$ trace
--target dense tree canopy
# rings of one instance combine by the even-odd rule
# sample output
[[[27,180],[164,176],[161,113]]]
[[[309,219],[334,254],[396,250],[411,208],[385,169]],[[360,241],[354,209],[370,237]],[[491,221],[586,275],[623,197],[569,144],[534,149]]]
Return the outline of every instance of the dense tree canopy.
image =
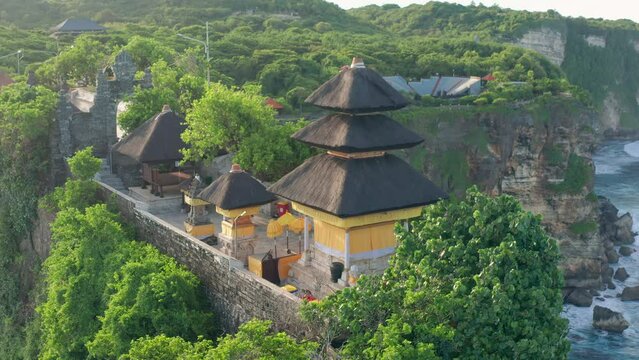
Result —
[[[21,356],[21,346],[25,340],[22,328],[29,319],[23,299],[27,298],[26,275],[15,271],[18,267],[28,261],[20,251],[20,242],[28,236],[32,223],[36,216],[38,197],[47,185],[48,163],[48,132],[56,103],[55,93],[43,87],[30,87],[21,82],[4,88],[0,92],[0,358],[13,359]]]
[[[133,342],[128,353],[123,356],[121,360],[203,360],[207,359],[224,360],[277,360],[281,359],[294,360],[305,360],[311,358],[317,348],[317,343],[305,341],[299,342],[282,332],[276,333],[270,330],[270,321],[264,321],[252,320],[240,326],[237,333],[219,338],[216,347],[211,340],[201,340],[195,343],[191,343],[179,337],[168,337],[164,335],[141,338]]]
[[[387,359],[441,358],[446,359],[559,359],[566,358],[569,348],[566,336],[568,322],[560,317],[562,306],[562,277],[557,267],[559,255],[555,240],[549,237],[542,228],[540,217],[524,211],[518,201],[509,196],[489,197],[472,188],[461,202],[445,201],[425,208],[421,217],[410,222],[410,230],[397,227],[399,246],[383,276],[363,277],[356,286],[330,296],[318,303],[309,303],[303,310],[304,316],[333,336],[346,336],[347,340],[340,353],[347,358]]]
[[[196,161],[214,157],[221,151],[236,152],[235,161],[264,180],[276,180],[295,167],[312,154],[312,149],[294,141],[289,136],[307,123],[303,122],[288,123],[281,125],[275,120],[275,111],[265,104],[266,98],[260,94],[260,86],[247,86],[237,90],[218,83],[211,85],[203,97],[195,102],[186,119],[187,128],[183,134],[183,139],[190,146],[183,150],[186,160]]]
[[[120,223],[118,215],[111,213],[103,203],[95,205],[97,188],[91,179],[99,168],[100,160],[91,156],[91,147],[76,153],[69,161],[74,178],[70,179],[50,197],[59,213],[51,226],[53,242],[50,255],[43,266],[46,279],[46,299],[38,308],[42,333],[42,346],[39,357],[43,359],[83,359],[88,358],[115,359],[128,351],[131,341],[144,336],[164,334],[195,340],[200,336],[211,337],[216,334],[216,328],[200,283],[194,275],[150,245],[132,241],[132,233]]]

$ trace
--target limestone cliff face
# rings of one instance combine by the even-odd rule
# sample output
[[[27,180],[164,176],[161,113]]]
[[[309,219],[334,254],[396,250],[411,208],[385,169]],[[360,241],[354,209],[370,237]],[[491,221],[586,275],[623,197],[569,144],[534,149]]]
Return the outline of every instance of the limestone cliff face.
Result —
[[[549,25],[540,25],[529,30],[512,42],[516,45],[538,52],[554,64],[562,68],[569,80],[589,91],[592,96],[595,107],[599,109],[599,120],[608,135],[617,136],[626,136],[637,133],[639,128],[639,60],[636,55],[639,51],[639,31],[632,30],[600,28],[582,21],[566,19]]]
[[[523,109],[486,113],[461,110],[445,116],[450,120],[432,119],[430,113],[409,121],[405,124],[426,138],[425,143],[411,150],[406,154],[412,164],[422,169],[427,176],[450,192],[460,194],[460,188],[476,183],[482,190],[492,194],[509,194],[520,200],[526,209],[543,216],[543,222],[549,231],[558,241],[562,255],[561,267],[564,271],[567,287],[601,288],[602,264],[605,264],[603,243],[597,231],[596,224],[599,212],[599,206],[596,198],[592,193],[594,168],[591,158],[597,141],[594,129],[598,121],[594,114],[561,105],[547,105],[549,112],[542,116]],[[575,163],[579,163],[586,178],[581,186],[569,191],[565,191],[564,181],[575,181]]]
[[[546,27],[542,27],[538,29],[528,31],[518,40],[517,45],[529,49],[536,51],[545,56],[555,65],[559,66],[563,63],[566,43],[566,36],[561,32]]]

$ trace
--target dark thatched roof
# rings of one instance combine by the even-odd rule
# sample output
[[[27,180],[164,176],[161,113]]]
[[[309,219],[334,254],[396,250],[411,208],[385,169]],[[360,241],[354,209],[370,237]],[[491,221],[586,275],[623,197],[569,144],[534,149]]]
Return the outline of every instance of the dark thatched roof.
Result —
[[[49,30],[54,33],[71,33],[94,32],[103,31],[107,29],[94,21],[89,19],[66,19],[66,20],[54,27]]]
[[[124,138],[113,147],[113,151],[131,158],[140,163],[159,163],[182,160],[183,156],[179,150],[187,146],[181,138],[181,134],[187,128],[184,124],[184,119],[180,117],[166,106],[164,111],[156,115],[145,122]]]
[[[427,205],[448,197],[445,193],[402,160],[393,155],[388,154],[378,157],[348,160],[326,154],[321,154],[309,159],[270,187],[270,191],[287,199],[342,217],[346,217],[413,207]]]
[[[337,113],[325,117],[312,123],[293,134],[292,138],[316,147],[344,152],[376,151],[409,148],[422,142],[423,138],[391,119],[381,114],[376,114],[356,116],[342,113]]]
[[[353,67],[343,71],[331,79],[326,82],[313,92],[305,101],[322,108],[349,113],[365,113],[394,110],[402,108],[408,105],[407,100],[375,71],[364,67]]]
[[[274,195],[266,190],[265,186],[249,174],[243,171],[235,164],[232,171],[221,176],[199,193],[198,198],[213,204],[223,209],[229,210],[265,204],[275,200]]]

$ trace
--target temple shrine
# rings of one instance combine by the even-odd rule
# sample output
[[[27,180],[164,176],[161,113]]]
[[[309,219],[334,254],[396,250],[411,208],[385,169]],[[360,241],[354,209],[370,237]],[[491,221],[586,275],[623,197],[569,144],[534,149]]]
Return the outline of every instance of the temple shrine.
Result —
[[[223,217],[221,224],[221,231],[218,236],[222,251],[227,254],[247,263],[247,258],[254,253],[257,239],[255,231],[255,226],[252,221],[252,217],[260,212],[260,206],[275,201],[275,196],[266,190],[263,184],[241,169],[240,165],[234,164],[229,172],[221,176],[200,192],[197,198],[207,203],[215,205],[215,211]]]
[[[326,150],[323,154],[314,156],[272,185],[269,190],[280,197],[290,200],[294,210],[304,215],[305,222],[303,255],[301,262],[292,266],[291,275],[301,285],[316,284],[313,290],[320,296],[331,292],[330,277],[344,267],[339,282],[343,287],[353,282],[358,275],[382,272],[388,265],[388,260],[395,250],[397,244],[394,232],[395,223],[419,216],[423,207],[447,197],[444,192],[405,162],[387,151],[412,147],[422,142],[423,138],[381,113],[403,108],[408,104],[404,97],[394,89],[376,72],[366,67],[361,59],[354,58],[352,65],[322,85],[307,98],[306,102],[335,112],[311,124],[292,135],[296,140]],[[310,239],[308,225],[312,221],[315,235]]]

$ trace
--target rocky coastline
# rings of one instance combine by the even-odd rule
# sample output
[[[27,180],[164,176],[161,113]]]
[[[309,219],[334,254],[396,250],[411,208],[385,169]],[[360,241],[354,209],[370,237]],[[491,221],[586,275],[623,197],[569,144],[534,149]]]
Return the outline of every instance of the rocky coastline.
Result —
[[[629,256],[635,251],[626,245],[634,243],[635,234],[632,230],[633,222],[632,216],[628,213],[620,214],[616,206],[610,202],[610,200],[602,196],[598,196],[599,208],[599,212],[598,223],[599,231],[598,235],[603,246],[603,253],[601,259],[601,284],[598,288],[596,287],[585,288],[581,287],[566,287],[564,290],[564,302],[570,304],[582,307],[591,307],[594,298],[599,296],[598,290],[615,289],[613,279],[624,281],[634,274],[629,274],[624,267],[620,267],[615,270],[610,264],[617,264],[620,256]],[[593,278],[597,273],[587,273],[585,268],[585,273],[581,275],[585,278]]]

